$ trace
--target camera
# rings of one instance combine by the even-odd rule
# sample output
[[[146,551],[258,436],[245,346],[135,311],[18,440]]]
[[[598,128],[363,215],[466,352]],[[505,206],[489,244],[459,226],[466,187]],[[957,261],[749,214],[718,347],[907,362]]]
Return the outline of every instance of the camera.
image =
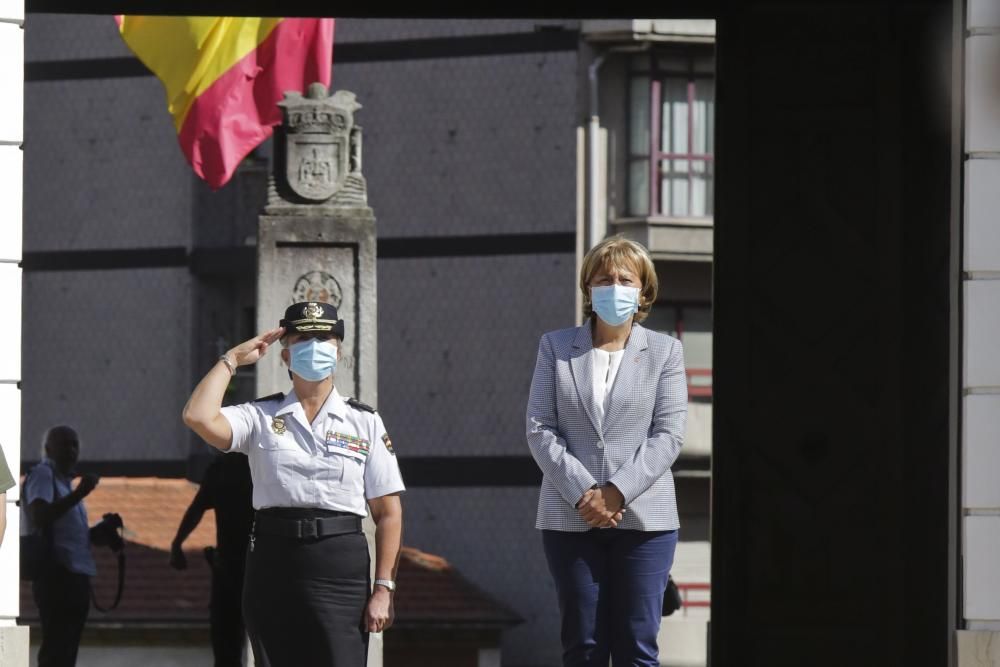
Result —
[[[123,521],[120,515],[116,513],[107,513],[103,515],[102,520],[93,526],[90,530],[91,540],[95,545],[102,546],[108,546],[115,552],[119,552],[124,548],[123,529]]]

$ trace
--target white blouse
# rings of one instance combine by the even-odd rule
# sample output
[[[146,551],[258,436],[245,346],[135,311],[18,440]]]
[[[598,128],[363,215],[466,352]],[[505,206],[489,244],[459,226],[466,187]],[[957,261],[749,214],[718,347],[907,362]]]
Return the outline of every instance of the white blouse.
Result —
[[[593,393],[595,401],[598,422],[602,422],[607,410],[612,387],[624,353],[624,349],[612,352],[593,348]]]

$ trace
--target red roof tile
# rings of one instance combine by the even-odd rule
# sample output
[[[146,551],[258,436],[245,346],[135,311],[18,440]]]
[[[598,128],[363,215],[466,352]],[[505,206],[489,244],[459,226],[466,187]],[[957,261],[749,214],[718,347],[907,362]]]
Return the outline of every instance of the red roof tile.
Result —
[[[211,574],[202,549],[215,543],[214,513],[207,511],[198,527],[185,542],[188,570],[176,571],[168,565],[169,546],[184,512],[195,494],[198,486],[185,480],[153,478],[104,478],[85,502],[92,525],[106,512],[118,512],[123,518],[127,545],[125,590],[120,606],[107,614],[92,611],[88,624],[123,623],[207,624]],[[516,624],[521,620],[515,613],[467,581],[442,557],[403,546],[397,578],[400,590],[395,599],[398,626],[459,625],[467,627],[498,627]],[[93,583],[99,604],[106,606],[112,602],[117,584],[117,562],[108,548],[94,547],[98,571]],[[21,618],[30,623],[38,618],[29,583],[21,582]]]

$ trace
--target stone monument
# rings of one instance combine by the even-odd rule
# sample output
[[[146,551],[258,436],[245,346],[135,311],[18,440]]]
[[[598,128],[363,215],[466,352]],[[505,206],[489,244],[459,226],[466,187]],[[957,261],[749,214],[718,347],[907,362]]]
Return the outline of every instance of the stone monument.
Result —
[[[324,84],[312,83],[305,94],[288,92],[279,104],[283,112],[283,124],[275,132],[273,169],[269,178],[267,203],[259,219],[257,240],[258,262],[257,326],[260,332],[273,329],[289,304],[317,299],[334,305],[346,326],[341,359],[336,372],[336,387],[340,393],[377,407],[376,218],[367,203],[366,182],[361,171],[361,127],[355,124],[354,114],[361,106],[350,91],[338,91],[330,96]],[[256,366],[257,396],[288,390],[289,379],[278,354],[268,354]],[[382,667],[381,634],[370,635],[368,667]],[[374,580],[374,525],[369,516],[364,523],[372,560],[372,575]]]
[[[352,92],[338,91],[330,97],[322,83],[312,83],[305,95],[290,91],[280,103],[285,122],[275,130],[274,167],[269,179],[268,200],[258,226],[258,330],[271,330],[286,307],[294,302],[315,299],[332,303],[348,326],[336,379],[339,392],[377,406],[375,218],[367,202],[366,182],[361,172],[361,128],[354,123],[354,112],[361,108]],[[287,388],[287,375],[277,355],[268,355],[258,367],[257,392],[266,394]]]

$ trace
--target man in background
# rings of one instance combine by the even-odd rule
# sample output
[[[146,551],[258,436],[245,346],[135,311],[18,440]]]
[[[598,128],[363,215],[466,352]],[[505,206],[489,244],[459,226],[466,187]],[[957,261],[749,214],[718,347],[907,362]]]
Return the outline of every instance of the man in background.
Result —
[[[84,498],[92,492],[100,480],[93,474],[83,474],[75,489],[70,486],[80,451],[80,442],[76,431],[68,426],[56,426],[49,429],[44,436],[44,459],[28,473],[24,483],[25,520],[29,531],[36,530],[50,534],[52,547],[44,565],[31,584],[41,622],[42,634],[38,657],[38,667],[71,667],[75,666],[80,640],[90,608],[90,580],[97,572],[91,549],[91,538]]]
[[[187,567],[187,560],[182,548],[183,543],[200,522],[206,510],[214,508],[216,523],[216,548],[206,548],[206,555],[212,570],[212,586],[210,606],[211,634],[216,667],[241,667],[245,638],[241,604],[246,553],[253,517],[251,478],[247,456],[242,454],[219,454],[207,468],[198,492],[184,514],[171,547],[170,565],[180,571]]]

